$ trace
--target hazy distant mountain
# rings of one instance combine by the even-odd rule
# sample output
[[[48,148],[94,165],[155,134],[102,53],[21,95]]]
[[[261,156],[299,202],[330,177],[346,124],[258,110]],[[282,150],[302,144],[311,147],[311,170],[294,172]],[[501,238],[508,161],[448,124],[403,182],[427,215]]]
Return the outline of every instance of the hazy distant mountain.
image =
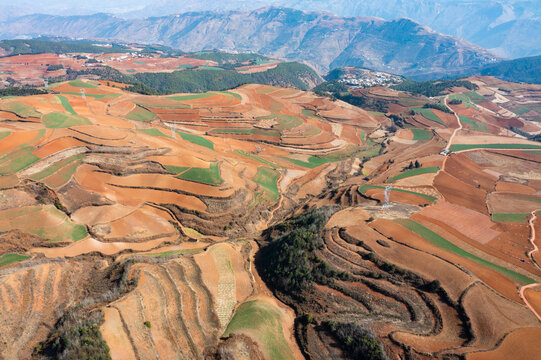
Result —
[[[267,8],[252,11],[208,12],[195,12],[165,17],[127,20],[101,14],[89,16],[75,16],[67,17],[44,15],[31,15],[0,23],[0,36],[4,38],[18,36],[56,35],[89,38],[94,37],[163,44],[189,51],[212,49],[245,52],[255,52],[281,58],[307,62],[323,72],[336,67],[352,65],[412,76],[422,75],[426,77],[446,75],[481,66],[494,60],[494,56],[479,47],[457,38],[439,34],[426,27],[407,19],[388,21],[376,18],[358,17],[343,18],[322,12],[303,12],[296,10],[276,8]]]
[[[243,0],[219,1],[213,0],[191,3],[172,0],[152,2],[142,10],[131,12],[131,16],[160,16],[177,12],[225,9],[253,9],[265,3],[304,10],[325,10],[341,16],[372,16],[390,19],[406,17],[431,27],[439,32],[460,37],[486,48],[501,56],[514,58],[541,54],[541,38],[532,36],[532,34],[541,34],[541,1],[537,0],[390,0],[383,1],[377,0],[264,0],[249,1]]]
[[[152,16],[156,17],[193,11],[224,11],[236,9],[255,9],[265,6],[272,5],[303,10],[325,10],[340,16],[365,16],[380,17],[388,20],[406,17],[431,27],[439,32],[460,37],[479,45],[503,57],[515,58],[541,54],[541,38],[532,34],[541,34],[541,2],[537,0],[379,0],[238,0],[221,1],[217,0],[193,1],[163,0],[118,0],[113,2],[105,0],[97,0],[89,2],[82,2],[74,0],[51,0],[41,3],[24,0],[17,3],[19,7],[23,5],[23,10],[18,12],[19,16],[31,13],[40,13],[60,15],[73,15],[90,14],[98,12],[113,13],[125,18],[144,18]],[[12,9],[13,0],[0,0],[0,20],[16,15],[16,12],[4,11],[3,5],[9,5]]]

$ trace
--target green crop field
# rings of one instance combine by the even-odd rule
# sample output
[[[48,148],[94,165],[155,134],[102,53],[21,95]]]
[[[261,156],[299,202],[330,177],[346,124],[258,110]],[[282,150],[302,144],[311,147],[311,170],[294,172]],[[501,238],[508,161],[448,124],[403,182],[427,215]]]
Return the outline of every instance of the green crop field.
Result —
[[[320,118],[316,115],[315,114],[313,110],[302,109],[302,115],[309,118],[315,118],[319,119]]]
[[[223,68],[215,66],[200,66],[195,70],[209,70],[220,71],[224,70]]]
[[[381,144],[371,144],[369,147],[365,148],[355,155],[355,157],[360,159],[371,158],[377,156],[380,152],[382,148]]]
[[[84,226],[72,223],[69,217],[65,214],[50,204],[45,206],[34,206],[5,210],[0,212],[0,231],[8,231],[14,229],[19,229],[39,236],[52,242],[69,241],[77,241],[85,238],[88,234]],[[30,217],[33,221],[27,221]]]
[[[528,196],[521,195],[517,194],[513,194],[513,198],[514,197],[518,198],[535,202],[541,203],[541,199]]]
[[[489,149],[541,149],[541,145],[525,144],[455,144],[450,147],[450,151],[459,151],[463,150],[488,148]]]
[[[86,97],[90,97],[98,99],[107,98],[116,98],[122,95],[120,94],[85,94]],[[69,95],[82,96],[82,94],[81,93],[73,92],[63,92],[60,94]]]
[[[4,103],[0,104],[0,109],[5,111],[14,113],[18,116],[22,118],[36,117],[40,117],[41,115],[35,108],[22,102],[18,101],[11,101]]]
[[[160,258],[164,258],[177,256],[184,255],[191,255],[199,253],[203,251],[203,250],[204,249],[201,248],[197,249],[192,249],[174,250],[156,253],[147,254],[143,254],[146,256]]]
[[[160,137],[170,137],[166,135],[158,129],[154,128],[149,128],[151,129],[137,129],[137,131],[148,135]]]
[[[416,222],[409,219],[399,219],[394,221],[411,231],[417,234],[431,243],[441,248],[473,261],[479,264],[499,272],[502,274],[519,283],[527,284],[534,283],[535,281],[523,275],[498,265],[492,263],[468,252],[457,246],[431,230]]]
[[[393,191],[400,192],[413,195],[418,196],[426,200],[431,202],[435,202],[438,198],[424,194],[402,189],[400,189],[394,188],[390,190]],[[364,185],[360,187],[359,186],[358,190],[361,194],[365,195],[368,190],[375,189],[383,189],[384,191],[385,187],[384,186],[372,185]]]
[[[314,168],[327,163],[341,161],[357,156],[362,153],[361,149],[360,149],[352,145],[345,149],[324,155],[311,156],[308,160],[308,162],[300,160],[283,157],[286,160],[300,166],[308,168]]]
[[[366,140],[366,136],[367,136],[366,132],[364,129],[362,130],[361,131],[360,139],[363,144],[365,144]]]
[[[295,116],[283,115],[280,114],[275,116],[276,120],[279,124],[280,125],[276,125],[273,127],[279,130],[283,130],[297,127],[303,124],[303,119]]]
[[[1,132],[0,135],[0,140],[1,140],[10,135],[12,133],[8,131],[5,132]]]
[[[208,133],[215,134],[227,134],[250,135],[256,135],[269,136],[278,137],[280,136],[280,132],[276,130],[252,129],[254,128],[222,128],[218,129],[213,129]]]
[[[77,114],[71,105],[66,97],[61,95],[57,95],[57,97],[60,101],[65,110],[74,115],[78,115]]]
[[[17,148],[12,151],[8,152],[4,156],[0,158],[0,175],[6,175],[13,174],[23,169],[40,160],[40,158],[32,153],[33,148],[28,146],[24,147]]]
[[[130,120],[137,121],[147,122],[153,120],[156,116],[155,114],[148,110],[138,105],[136,108],[126,115],[126,118]]]
[[[70,81],[69,80],[69,85],[79,88],[98,88],[98,85],[95,84],[91,82],[85,82],[79,79],[74,80]]]
[[[268,195],[268,199],[275,203],[278,199],[280,194],[277,184],[280,174],[276,171],[272,169],[265,167],[259,167],[257,173],[256,177],[254,181],[263,187]]]
[[[402,173],[386,180],[386,182],[393,182],[402,179],[419,175],[424,174],[432,173],[436,173],[438,172],[440,168],[438,167],[426,167],[424,168],[418,168],[405,171]]]
[[[142,61],[138,60],[133,62],[135,63],[133,64],[137,64],[146,65],[146,63]]]
[[[468,108],[472,108],[478,109],[476,105],[473,103],[469,97],[463,94],[455,94],[449,96],[449,100],[461,100],[463,105],[464,105]]]
[[[54,189],[58,189],[70,181],[70,180],[81,163],[83,159],[75,159],[75,160],[61,168],[55,173],[45,178],[43,181],[46,185]]]
[[[237,332],[244,331],[248,331],[253,334],[256,339],[262,346],[264,352],[269,359],[277,360],[286,359],[293,359],[294,357],[283,335],[283,331],[280,318],[280,311],[272,305],[259,300],[253,300],[241,304],[236,311],[231,321],[228,325],[223,335],[226,337]]]
[[[528,213],[519,213],[509,214],[499,213],[495,213],[491,215],[494,222],[510,222],[523,223],[527,221],[530,214]]]
[[[201,136],[187,133],[179,132],[181,131],[176,131],[182,138],[182,139],[190,142],[194,144],[208,148],[212,150],[214,150],[214,143],[209,140],[208,140]]]
[[[3,266],[16,262],[22,261],[30,258],[31,257],[17,254],[4,254],[0,259],[0,267]]]
[[[311,126],[304,132],[304,136],[306,137],[310,137],[319,135],[321,133],[321,129],[318,128],[313,126]]]
[[[53,174],[65,166],[82,159],[85,155],[84,154],[80,154],[80,155],[73,156],[69,158],[65,159],[54,164],[40,172],[31,176],[32,179],[36,181],[40,181],[45,178]]]
[[[428,130],[416,128],[412,128],[411,130],[414,136],[413,140],[430,140],[432,137],[432,132]]]
[[[521,106],[519,109],[513,110],[512,109],[513,113],[514,113],[520,116],[531,111],[532,109],[527,106]]]
[[[385,114],[381,112],[373,111],[369,111],[370,114],[377,116],[383,116],[381,117],[385,116]]]
[[[239,94],[228,91],[215,91],[212,93],[220,94],[233,97],[239,99],[237,100],[242,100],[242,96]]]
[[[484,132],[489,132],[487,126],[487,124],[482,122],[478,122],[470,119],[466,116],[462,115],[459,115],[461,122],[468,124],[472,126],[472,130]]]
[[[247,153],[242,150],[235,150],[235,152],[243,156],[245,156],[252,159],[262,163],[276,169],[277,168],[281,168],[281,166],[277,165],[277,164],[270,161],[264,159],[258,156],[252,155]]]
[[[424,101],[422,100],[417,99],[406,96],[408,95],[404,95],[400,97],[398,101],[399,105],[406,107],[410,107],[422,105],[424,104]]]
[[[87,119],[78,115],[75,115],[58,112],[52,112],[44,115],[42,119],[42,123],[48,128],[68,128],[73,126],[82,125],[89,125],[92,123]]]
[[[447,125],[431,110],[433,109],[417,107],[419,108],[413,108],[412,110],[416,111],[415,112],[420,114],[427,119],[438,123],[443,125],[447,127]]]
[[[184,230],[187,235],[190,235],[199,238],[203,238],[204,236],[204,235],[200,233],[196,230],[192,228],[186,227],[184,227]]]
[[[478,103],[485,102],[486,100],[484,97],[476,92],[465,92],[467,93],[463,93],[474,103]]]
[[[220,176],[219,167],[219,163],[212,163],[209,168],[191,168],[176,177],[181,179],[210,185],[217,185],[222,184],[223,180]]]
[[[176,175],[180,174],[180,173],[184,172],[190,168],[188,167],[182,167],[171,165],[164,165],[165,169],[170,173]]]
[[[184,101],[200,99],[212,97],[216,95],[217,94],[213,93],[207,92],[208,93],[193,94],[189,95],[175,96],[169,96],[168,98],[173,100],[180,101]]]

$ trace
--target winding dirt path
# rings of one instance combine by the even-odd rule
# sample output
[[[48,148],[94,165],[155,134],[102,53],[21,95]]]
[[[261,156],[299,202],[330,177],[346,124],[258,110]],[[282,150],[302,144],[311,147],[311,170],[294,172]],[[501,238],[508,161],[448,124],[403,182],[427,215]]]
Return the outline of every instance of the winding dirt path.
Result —
[[[536,238],[535,225],[535,221],[537,217],[536,213],[541,210],[541,209],[537,209],[531,212],[531,217],[529,221],[529,225],[531,230],[531,234],[529,240],[533,246],[532,250],[528,252],[528,256],[532,261],[536,267],[538,267],[541,271],[541,268],[536,262],[532,254],[540,250],[535,243]],[[527,289],[536,287],[541,285],[541,283],[535,283],[527,285],[520,287],[520,296],[525,303],[528,308],[532,311],[537,318],[541,321],[541,315],[537,313],[535,309],[531,305],[528,301],[524,294]]]
[[[459,131],[463,129],[463,126],[459,116],[454,110],[453,113],[456,119],[458,124],[458,128],[455,129],[452,134],[445,149],[447,151],[449,151],[455,136],[458,132]],[[449,98],[448,94],[445,98],[445,105],[450,109],[451,109],[448,104],[448,96]]]

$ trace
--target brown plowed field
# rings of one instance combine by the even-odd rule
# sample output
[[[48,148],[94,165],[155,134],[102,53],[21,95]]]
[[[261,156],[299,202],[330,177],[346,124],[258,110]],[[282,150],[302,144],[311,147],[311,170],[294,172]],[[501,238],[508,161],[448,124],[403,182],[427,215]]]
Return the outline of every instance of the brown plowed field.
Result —
[[[509,332],[525,326],[530,327],[540,324],[533,314],[525,307],[500,297],[492,295],[490,290],[481,285],[477,285],[470,289],[464,299],[464,308],[470,316],[476,340],[472,346],[480,350],[488,350],[495,346],[501,338]]]
[[[539,360],[541,357],[539,352],[538,341],[541,336],[541,328],[523,328],[515,331],[508,335],[500,346],[495,350],[470,354],[467,358],[469,360],[506,360],[514,358],[517,359],[524,359]]]
[[[434,186],[442,195],[446,201],[465,207],[484,214],[488,214],[485,202],[486,192],[481,189],[471,186],[450,175],[446,172],[441,172],[434,178]]]
[[[533,308],[535,309],[538,314],[541,313],[541,292],[539,287],[535,288],[525,290],[525,296],[528,301]]]
[[[487,284],[497,291],[505,296],[514,300],[520,303],[520,298],[517,293],[517,287],[515,283],[493,270],[487,268],[462,257],[456,255],[428,242],[416,234],[397,224],[388,220],[377,220],[371,223],[371,226],[386,236],[416,248],[434,255],[436,254],[445,259],[451,262],[465,267]]]
[[[423,209],[419,214],[442,222],[457,230],[459,232],[472,239],[477,241],[482,244],[487,244],[501,233],[493,228],[497,225],[492,222],[489,216],[476,212],[466,208],[443,201],[439,201],[434,205]]]

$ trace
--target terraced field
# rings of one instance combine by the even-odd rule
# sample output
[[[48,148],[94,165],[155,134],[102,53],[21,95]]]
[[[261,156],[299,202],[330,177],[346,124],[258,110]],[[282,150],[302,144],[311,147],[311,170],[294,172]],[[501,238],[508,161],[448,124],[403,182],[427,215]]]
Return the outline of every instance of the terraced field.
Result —
[[[474,93],[451,93],[449,98],[464,99],[462,104],[451,105],[457,116],[419,107],[413,115],[408,108],[436,101],[396,92],[386,114],[400,116],[400,125],[388,117],[300,90],[250,84],[224,92],[147,96],[128,92],[103,82],[79,79],[50,86],[50,94],[0,99],[0,325],[0,358],[58,357],[61,352],[73,355],[89,344],[109,353],[112,359],[326,359],[355,358],[359,349],[387,355],[388,359],[478,359],[503,358],[514,351],[527,357],[537,352],[536,340],[541,324],[534,313],[541,275],[533,245],[539,243],[538,213],[541,196],[539,145],[510,133],[510,126],[535,135],[540,125],[518,116],[505,116],[484,77],[479,79],[480,88]],[[148,58],[140,64],[130,60],[122,69],[138,71],[162,60]]]

